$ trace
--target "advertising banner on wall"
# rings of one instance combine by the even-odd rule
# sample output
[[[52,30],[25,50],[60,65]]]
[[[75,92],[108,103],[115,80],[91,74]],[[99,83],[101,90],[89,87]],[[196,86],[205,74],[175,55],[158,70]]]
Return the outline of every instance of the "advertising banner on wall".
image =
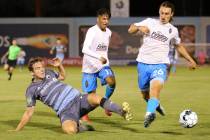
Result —
[[[57,38],[60,38],[63,45],[67,47],[67,51],[66,54],[68,54],[68,47],[69,42],[68,38],[69,32],[68,34],[69,29],[68,24],[0,24],[0,57],[7,51],[9,46],[11,45],[11,41],[12,39],[16,39],[18,44],[26,53],[26,60],[27,60],[31,57],[39,56],[42,57],[51,58],[55,56],[55,54],[51,55],[50,55],[49,51],[55,44]]]
[[[177,25],[176,27],[178,28],[180,39],[181,37],[181,43],[183,43],[185,47],[189,54],[193,57],[195,56],[195,51],[196,47],[195,45],[196,35],[195,37],[196,33],[196,29],[194,25]]]
[[[128,30],[129,26],[127,25],[113,25],[108,27],[112,30],[112,35],[108,53],[109,55],[109,59],[115,64],[119,63],[122,64],[122,63],[127,64],[131,64],[135,63],[135,60],[138,54],[139,48],[141,44],[143,38],[139,36],[135,36],[128,34]],[[180,37],[181,38],[181,42],[184,43],[187,50],[190,54],[192,56],[196,55],[195,54],[195,26],[193,25],[177,25],[176,27],[178,28]],[[85,37],[87,31],[90,26],[80,26],[79,31],[79,53],[81,57],[83,56],[82,51],[83,44]]]
[[[210,25],[208,25],[206,30],[207,32],[206,33],[206,37],[208,45],[206,47],[206,54],[209,59],[210,59],[210,44],[209,46],[210,42]]]

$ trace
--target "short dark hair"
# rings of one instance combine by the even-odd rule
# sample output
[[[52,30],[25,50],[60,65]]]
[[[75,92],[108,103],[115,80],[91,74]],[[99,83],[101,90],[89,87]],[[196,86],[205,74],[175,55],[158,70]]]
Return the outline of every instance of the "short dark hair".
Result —
[[[98,10],[97,13],[97,17],[100,16],[104,15],[108,15],[109,18],[111,18],[111,15],[110,10],[109,10],[105,8],[102,8]]]
[[[161,3],[160,7],[164,7],[171,8],[171,12],[175,13],[173,12],[175,12],[175,8],[174,4],[168,1],[165,1]]]
[[[28,63],[28,67],[29,71],[33,71],[33,65],[38,62],[43,62],[44,60],[40,57],[34,57],[30,58],[30,59]]]

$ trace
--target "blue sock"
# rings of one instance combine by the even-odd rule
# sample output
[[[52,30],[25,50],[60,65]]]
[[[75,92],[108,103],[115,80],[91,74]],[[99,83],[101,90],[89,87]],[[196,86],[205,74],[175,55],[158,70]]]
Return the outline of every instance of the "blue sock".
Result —
[[[157,107],[158,107],[159,103],[159,100],[155,98],[150,98],[148,101],[147,108],[147,112],[148,112],[154,113],[155,112]]]
[[[107,85],[106,88],[105,98],[108,99],[110,98],[113,93],[115,89],[115,86],[113,86]]]

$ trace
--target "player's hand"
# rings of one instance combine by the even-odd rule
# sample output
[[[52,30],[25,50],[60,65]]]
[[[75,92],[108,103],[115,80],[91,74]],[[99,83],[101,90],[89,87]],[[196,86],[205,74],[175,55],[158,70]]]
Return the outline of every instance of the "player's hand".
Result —
[[[53,52],[51,49],[49,52],[52,56]]]
[[[143,34],[148,35],[150,31],[148,27],[144,26],[141,26],[137,29],[139,29],[139,32],[140,30]]]
[[[55,67],[59,67],[61,64],[62,63],[60,59],[58,58],[54,58],[48,63],[51,65]]]
[[[188,62],[190,63],[188,64],[190,69],[193,70],[197,68],[197,64],[193,61],[192,62]]]
[[[102,63],[102,64],[106,64],[107,63],[107,59],[103,57],[101,57],[100,60]]]

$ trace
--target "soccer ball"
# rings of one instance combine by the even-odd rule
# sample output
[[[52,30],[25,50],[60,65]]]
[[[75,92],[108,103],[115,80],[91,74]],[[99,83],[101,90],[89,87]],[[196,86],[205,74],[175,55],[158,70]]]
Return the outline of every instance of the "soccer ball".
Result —
[[[182,111],[180,114],[179,122],[181,126],[183,126],[185,128],[191,128],[195,126],[197,124],[198,120],[197,114],[189,109]]]

